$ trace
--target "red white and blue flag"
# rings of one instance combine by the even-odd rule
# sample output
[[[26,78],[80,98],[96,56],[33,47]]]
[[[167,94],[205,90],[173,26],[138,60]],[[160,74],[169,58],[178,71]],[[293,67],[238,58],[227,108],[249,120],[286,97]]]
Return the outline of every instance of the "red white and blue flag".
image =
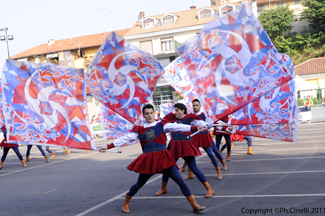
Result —
[[[105,139],[106,140],[116,139],[129,133],[130,133],[134,126],[134,125],[124,118],[103,104],[101,103],[99,106],[99,116],[102,127],[104,140]],[[129,145],[139,143],[139,140],[135,140],[130,143],[126,144]]]
[[[94,57],[87,70],[87,93],[88,93],[117,113],[129,121],[134,124],[138,124],[142,121],[140,119],[142,106],[149,102],[159,79],[163,74],[164,70],[161,65],[152,55],[141,50],[130,44],[122,37],[113,32],[105,40]]]
[[[260,23],[247,5],[243,3],[228,14],[222,16],[205,25],[199,35],[192,38],[182,44],[178,49],[181,58],[190,79],[194,86],[197,95],[208,118],[215,122],[225,117],[243,107],[258,98],[272,91],[278,86],[294,78],[294,73],[292,61],[287,55],[278,53],[274,45]]]
[[[83,69],[70,69],[47,63],[43,63],[39,64],[26,61],[23,62],[11,60],[7,60],[3,70],[2,76],[4,111],[8,142],[15,142],[39,145],[52,145],[84,149],[97,149],[91,136],[87,111],[85,78]]]
[[[194,87],[190,80],[182,62],[180,58],[179,57],[176,59],[167,66],[165,68],[165,73],[163,76],[167,81],[175,90],[180,96],[182,96],[185,101],[185,104],[190,105],[192,104],[192,102],[195,98],[195,92]]]

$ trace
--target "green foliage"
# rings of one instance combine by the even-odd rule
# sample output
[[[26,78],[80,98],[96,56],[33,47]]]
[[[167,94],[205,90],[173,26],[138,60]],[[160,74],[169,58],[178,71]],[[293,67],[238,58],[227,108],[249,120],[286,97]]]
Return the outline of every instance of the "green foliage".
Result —
[[[293,20],[293,10],[289,10],[289,5],[288,5],[284,7],[283,6],[266,10],[263,10],[259,17],[258,18],[261,23],[273,42],[277,40],[275,39],[282,36],[284,37],[285,30],[286,31],[292,29],[291,24]]]
[[[182,100],[184,98],[177,92],[175,91],[171,93],[176,96],[177,96],[178,100]]]
[[[306,7],[307,7],[302,13],[302,19],[305,19],[309,21],[310,22],[310,26],[315,30],[321,30],[325,29],[325,0],[303,0],[302,5]]]
[[[303,102],[304,100],[300,98],[297,99],[298,106],[303,106],[305,104]]]
[[[314,105],[319,104],[319,102],[318,98],[314,97],[313,99],[313,103]]]
[[[315,46],[321,43],[321,37],[323,34],[323,32],[321,31],[317,33],[304,32],[306,33],[299,34],[294,37],[293,38],[293,43],[291,44],[291,48],[294,49],[301,50],[307,48],[307,49]]]

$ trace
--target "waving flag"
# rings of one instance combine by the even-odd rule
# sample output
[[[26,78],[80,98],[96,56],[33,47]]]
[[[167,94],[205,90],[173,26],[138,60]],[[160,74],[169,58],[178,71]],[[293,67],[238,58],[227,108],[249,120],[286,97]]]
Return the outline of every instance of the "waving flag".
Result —
[[[299,116],[299,111],[295,93],[295,83],[293,79],[288,82],[283,84],[267,94],[259,98],[240,109],[229,117],[228,124],[235,125],[232,132],[238,134],[261,137],[265,138],[274,139],[293,142],[297,142],[297,136]]]
[[[171,86],[175,89],[178,94],[182,96],[185,101],[185,104],[191,104],[192,102],[195,98],[194,87],[191,82],[189,78],[182,62],[180,58],[179,57],[176,59],[167,66],[165,68],[165,73],[163,76]]]
[[[272,91],[278,86],[290,80],[294,77],[293,65],[291,60],[287,55],[278,53],[278,52],[262,26],[247,5],[243,3],[229,13],[214,20],[204,26],[198,37],[194,37],[183,43],[178,49],[180,56],[191,81],[193,83],[199,99],[207,115],[215,122],[245,106],[256,99]]]
[[[164,115],[165,117],[167,114],[175,112],[174,111],[174,104],[172,103],[165,103],[160,105],[160,109],[163,115],[161,115],[162,119]],[[192,106],[191,108],[191,103],[189,104],[183,104],[185,105],[187,109],[187,113],[192,113],[193,111]]]
[[[107,38],[94,57],[87,70],[87,92],[114,111],[134,124],[138,124],[140,121],[141,109],[145,104],[149,102],[158,81],[164,72],[164,70],[158,61],[150,54],[138,49],[130,44],[122,37],[112,32]]]
[[[83,69],[70,69],[47,63],[38,64],[29,62],[22,62],[11,60],[7,60],[3,70],[2,76],[4,104],[4,112],[8,134],[8,142],[17,142],[29,144],[46,145],[53,145],[85,149],[97,149],[92,139],[87,115],[86,102],[85,79]]]
[[[109,140],[118,138],[127,134],[130,133],[134,125],[124,118],[103,104],[100,104],[99,109],[99,115],[102,126],[103,134],[104,139]],[[138,141],[140,140],[136,140],[132,142],[127,144],[128,145],[129,145],[140,142]]]
[[[5,120],[3,112],[4,108],[3,106],[3,102],[2,91],[3,93],[2,86],[2,82],[0,78],[0,128],[2,128],[4,126]]]

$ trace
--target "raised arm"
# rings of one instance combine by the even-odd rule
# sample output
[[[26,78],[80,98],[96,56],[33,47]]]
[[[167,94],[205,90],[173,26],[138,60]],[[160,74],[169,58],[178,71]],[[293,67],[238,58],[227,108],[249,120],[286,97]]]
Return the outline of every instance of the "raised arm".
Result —
[[[108,144],[106,148],[100,148],[99,150],[100,152],[104,152],[109,149],[116,147],[119,147],[129,142],[131,142],[135,140],[139,137],[137,132],[132,132],[128,134],[118,138],[114,140],[114,142],[110,144]]]
[[[185,124],[178,124],[175,122],[173,123],[168,123],[163,126],[164,131],[165,133],[174,132],[187,132],[194,131],[198,130],[203,131],[206,129],[206,126],[193,126]]]

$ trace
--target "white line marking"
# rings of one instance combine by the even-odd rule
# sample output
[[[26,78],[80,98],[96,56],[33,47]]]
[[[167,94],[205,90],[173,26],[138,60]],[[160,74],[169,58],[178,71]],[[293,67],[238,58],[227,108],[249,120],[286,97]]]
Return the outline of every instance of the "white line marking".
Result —
[[[214,198],[251,198],[276,197],[324,197],[325,195],[325,194],[272,194],[268,195],[220,195],[216,196],[216,195],[213,196],[209,199]],[[185,199],[185,197],[183,196],[161,196],[157,197],[153,196],[154,197],[134,197],[131,199],[162,199],[160,198],[167,199],[173,199],[177,198],[181,199]],[[196,200],[198,198],[202,198],[207,199],[203,196],[195,196]]]
[[[231,163],[242,162],[260,161],[268,161],[285,160],[295,160],[310,159],[325,158],[325,156],[316,156],[314,157],[297,157],[281,158],[277,158],[261,159],[256,159],[240,160],[232,160]],[[198,162],[201,163],[211,163],[210,160],[207,162]],[[235,154],[238,155],[240,154]]]
[[[269,172],[253,173],[226,173],[221,175],[229,176],[246,175],[260,175],[277,174],[292,174],[309,173],[324,173],[325,171],[325,170],[316,170],[314,171],[311,170],[307,171],[291,171],[275,172]],[[214,173],[216,174],[203,174],[206,176],[215,176],[218,174]]]
[[[100,152],[93,152],[95,153],[91,153],[78,156],[69,158],[67,159],[62,160],[48,163],[44,163],[44,164],[33,167],[28,167],[28,163],[30,162],[27,162],[27,168],[23,168],[23,169],[7,173],[3,174],[0,175],[0,177],[16,173],[29,170],[32,169],[34,169],[40,167],[47,166],[49,165],[58,163],[74,159],[87,156],[99,153]]]

